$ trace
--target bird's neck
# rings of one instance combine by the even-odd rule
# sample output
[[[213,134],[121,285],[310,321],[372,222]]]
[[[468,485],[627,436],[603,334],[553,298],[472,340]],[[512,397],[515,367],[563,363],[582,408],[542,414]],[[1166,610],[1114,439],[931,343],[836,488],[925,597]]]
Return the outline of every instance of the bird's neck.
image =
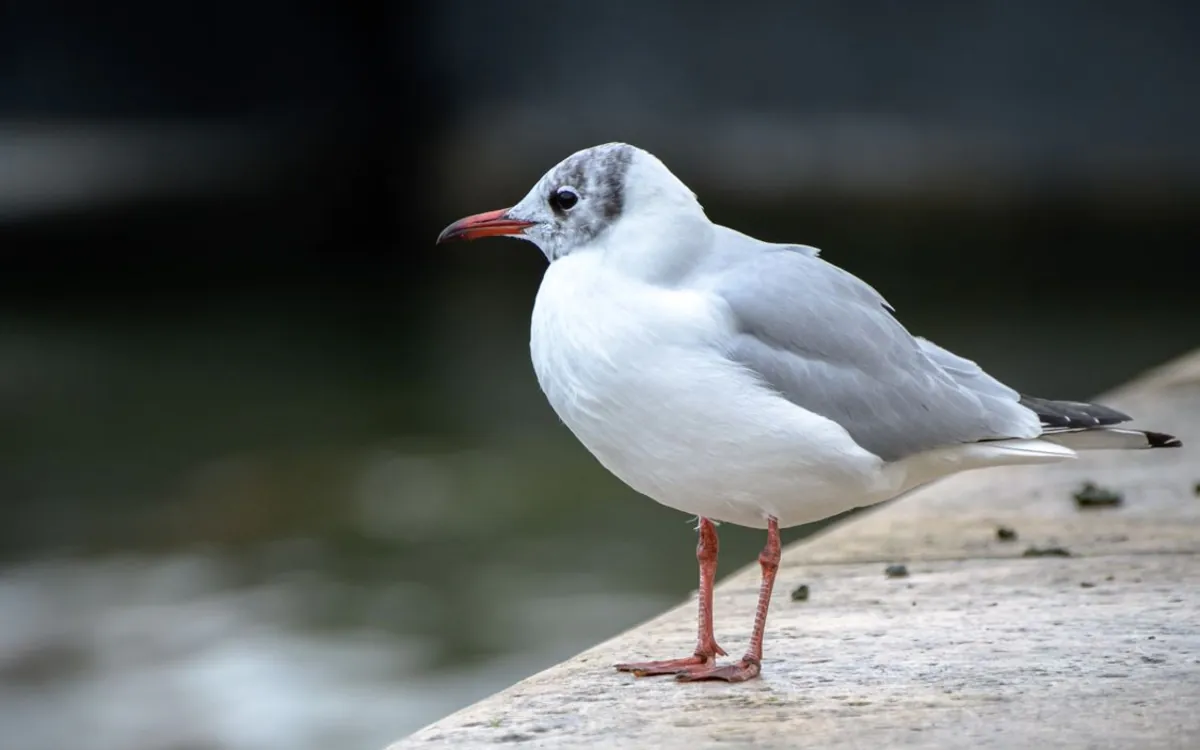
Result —
[[[712,241],[712,225],[704,214],[698,210],[662,215],[629,216],[604,237],[604,262],[607,267],[649,283],[669,286],[686,276],[707,253]]]

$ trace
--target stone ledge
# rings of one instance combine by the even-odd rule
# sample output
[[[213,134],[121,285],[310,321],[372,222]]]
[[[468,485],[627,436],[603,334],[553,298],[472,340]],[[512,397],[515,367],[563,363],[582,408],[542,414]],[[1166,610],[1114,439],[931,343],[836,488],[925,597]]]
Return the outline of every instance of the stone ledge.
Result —
[[[857,516],[786,550],[769,618],[763,678],[744,684],[678,684],[668,678],[634,678],[611,669],[614,662],[685,654],[694,646],[694,600],[416,732],[389,750],[447,747],[694,747],[729,743],[762,747],[989,747],[1200,748],[1200,741],[1200,557],[1200,350],[1113,392],[1103,399],[1137,415],[1139,423],[1179,435],[1186,446],[1179,450],[1091,453],[1066,465],[993,469],[956,476],[897,502]],[[731,654],[739,654],[748,639],[757,591],[758,565],[751,565],[719,583],[715,601],[717,637]],[[1123,492],[1119,508],[1079,510],[1070,493],[1086,480]],[[1028,547],[1063,546],[1072,557],[1024,557]],[[908,577],[888,579],[882,574],[885,563],[907,563]],[[788,594],[797,585],[808,584],[811,598],[795,603]],[[995,531],[1000,525],[1016,530],[1019,539],[1002,542]]]

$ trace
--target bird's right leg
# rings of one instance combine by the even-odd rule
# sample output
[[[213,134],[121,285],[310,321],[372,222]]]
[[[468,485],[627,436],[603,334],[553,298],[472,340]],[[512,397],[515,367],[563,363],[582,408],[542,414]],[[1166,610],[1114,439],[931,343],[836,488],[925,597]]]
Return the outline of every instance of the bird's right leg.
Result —
[[[719,545],[715,527],[709,519],[701,517],[698,531],[697,558],[699,566],[700,580],[698,603],[698,634],[696,650],[692,656],[667,660],[617,664],[616,669],[631,672],[637,676],[675,674],[697,668],[708,668],[714,665],[717,657],[727,654],[716,642],[713,630],[713,588],[718,559]]]

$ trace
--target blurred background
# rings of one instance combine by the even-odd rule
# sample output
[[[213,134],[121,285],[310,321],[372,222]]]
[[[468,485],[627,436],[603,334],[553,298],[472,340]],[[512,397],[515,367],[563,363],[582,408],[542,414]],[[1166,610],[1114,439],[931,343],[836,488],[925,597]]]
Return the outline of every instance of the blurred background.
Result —
[[[1193,265],[1200,234],[1200,7],[1185,0],[1116,4],[1027,0],[910,3],[777,0],[558,3],[445,0],[424,3],[128,2],[110,6],[10,0],[0,7],[0,741],[5,750],[286,750],[375,748],[681,601],[696,584],[691,520],[637,496],[606,474],[554,419],[528,365],[528,318],[545,261],[533,247],[501,240],[434,248],[436,232],[456,217],[514,203],[547,168],[576,149],[614,139],[652,150],[698,192],[711,218],[767,239],[808,243],[882,290],[911,329],[978,361],[1023,390],[1054,398],[1085,398],[1200,343],[1200,297]],[[726,526],[722,532],[724,573],[755,559],[761,534]]]

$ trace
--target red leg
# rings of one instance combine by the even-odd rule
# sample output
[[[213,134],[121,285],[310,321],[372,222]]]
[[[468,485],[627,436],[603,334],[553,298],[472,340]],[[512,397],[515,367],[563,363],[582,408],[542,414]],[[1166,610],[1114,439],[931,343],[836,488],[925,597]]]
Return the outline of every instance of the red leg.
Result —
[[[768,540],[759,557],[762,574],[759,597],[752,636],[746,653],[738,663],[724,666],[709,665],[702,669],[690,669],[677,674],[677,679],[684,681],[709,680],[723,680],[731,682],[740,682],[759,676],[762,657],[762,646],[767,614],[774,583],[781,556],[778,522],[775,518],[768,518]]]
[[[727,653],[716,643],[713,631],[713,587],[718,558],[719,544],[715,526],[706,518],[700,518],[697,553],[700,574],[698,628],[697,645],[693,656],[683,658],[635,663],[624,663],[616,665],[617,670],[631,672],[638,676],[673,674],[690,669],[711,667],[715,662],[716,657]]]

